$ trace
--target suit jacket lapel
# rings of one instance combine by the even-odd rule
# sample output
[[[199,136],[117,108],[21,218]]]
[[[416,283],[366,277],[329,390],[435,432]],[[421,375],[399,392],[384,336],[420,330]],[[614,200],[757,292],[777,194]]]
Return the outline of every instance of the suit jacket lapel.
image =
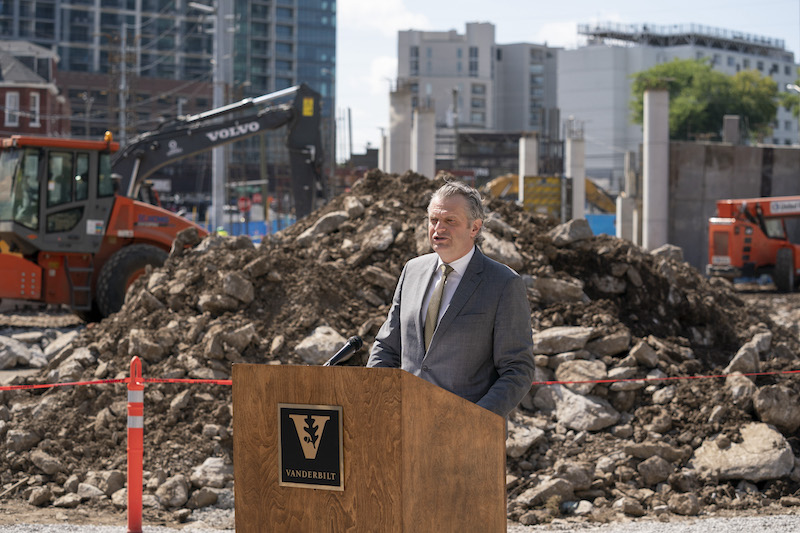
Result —
[[[425,297],[431,280],[436,269],[438,258],[437,254],[430,254],[431,260],[425,262],[409,281],[413,284],[413,292],[412,309],[420,310],[415,315],[415,329],[418,333],[421,345],[424,346],[424,310],[422,309]]]

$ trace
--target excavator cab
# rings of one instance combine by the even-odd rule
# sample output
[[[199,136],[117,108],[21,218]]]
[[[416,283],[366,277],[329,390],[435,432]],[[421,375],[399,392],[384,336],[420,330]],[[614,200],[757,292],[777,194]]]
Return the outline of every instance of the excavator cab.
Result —
[[[6,241],[11,248],[25,255],[33,254],[44,246],[51,249],[90,254],[99,248],[103,235],[102,229],[113,205],[114,190],[111,178],[111,152],[117,149],[108,142],[72,141],[61,139],[16,136],[0,141],[0,239]]]

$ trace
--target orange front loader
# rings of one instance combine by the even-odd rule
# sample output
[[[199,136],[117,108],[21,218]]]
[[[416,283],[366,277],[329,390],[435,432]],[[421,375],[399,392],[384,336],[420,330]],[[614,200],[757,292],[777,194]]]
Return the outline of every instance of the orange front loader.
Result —
[[[120,310],[128,287],[144,270],[146,266],[163,264],[178,232],[194,226],[201,236],[207,233],[203,228],[165,209],[119,195],[116,175],[112,176],[111,156],[119,147],[108,134],[104,142],[18,136],[0,139],[0,241],[0,298],[20,299],[67,305],[85,319],[96,320]]]
[[[797,275],[800,271],[800,246],[791,242],[787,235],[786,218],[800,217],[800,196],[717,200],[717,215],[709,220],[709,260],[706,274],[731,279],[760,276],[764,274],[770,275],[780,292],[792,292],[796,285]]]

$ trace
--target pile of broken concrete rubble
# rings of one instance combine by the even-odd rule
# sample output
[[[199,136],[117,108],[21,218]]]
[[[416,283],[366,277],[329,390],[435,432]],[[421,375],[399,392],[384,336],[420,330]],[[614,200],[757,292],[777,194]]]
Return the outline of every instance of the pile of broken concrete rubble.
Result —
[[[670,246],[650,252],[609,236],[594,235],[582,219],[559,225],[504,201],[490,200],[483,251],[522,273],[527,282],[535,344],[536,382],[510,421],[507,449],[509,517],[529,525],[565,515],[596,521],[649,514],[669,516],[800,505],[800,448],[794,435],[800,424],[796,378],[785,372],[797,369],[798,336],[784,324],[775,324],[766,310],[746,304],[726,282],[710,282],[681,260],[680,251]],[[369,346],[386,315],[400,269],[407,260],[428,250],[424,220],[429,196],[441,182],[410,173],[398,177],[371,170],[347,193],[257,247],[244,237],[181,235],[188,248],[175,250],[163,267],[149,272],[132,286],[122,311],[69,337],[22,343],[46,345],[27,364],[43,367],[28,383],[113,379],[127,377],[132,355],[142,357],[145,378],[228,379],[232,363],[321,364],[355,333]],[[126,396],[123,384],[0,392],[0,434],[6,446],[0,458],[0,491],[38,506],[124,506]],[[232,503],[232,422],[230,386],[149,383],[145,390],[145,486],[147,511],[186,520],[195,509]],[[365,351],[347,364],[365,364]]]

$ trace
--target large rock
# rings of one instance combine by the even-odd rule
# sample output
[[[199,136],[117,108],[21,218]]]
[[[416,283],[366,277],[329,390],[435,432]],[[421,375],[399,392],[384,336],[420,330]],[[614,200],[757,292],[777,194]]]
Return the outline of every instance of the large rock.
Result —
[[[654,368],[657,366],[659,359],[657,352],[645,341],[640,341],[631,349],[630,354],[639,364],[648,368]]]
[[[26,366],[31,357],[29,346],[22,342],[6,336],[0,336],[0,370],[4,370],[13,368],[20,364],[20,366]]]
[[[550,328],[534,333],[533,338],[533,353],[538,354],[551,355],[583,349],[595,330],[589,327],[563,326]]]
[[[225,463],[224,459],[219,457],[211,457],[206,459],[203,463],[195,468],[192,473],[190,478],[192,483],[195,487],[206,487],[221,488],[225,486],[227,482],[233,479],[233,465]]]
[[[539,292],[542,303],[547,304],[567,302],[576,302],[589,301],[583,290],[583,283],[576,279],[567,280],[547,277],[536,277],[533,282],[533,288]]]
[[[745,409],[748,409],[757,390],[755,383],[748,377],[737,372],[727,376],[725,382],[725,387],[729,392],[732,400],[734,404],[740,406]]]
[[[520,270],[524,265],[524,261],[521,255],[515,246],[513,242],[501,239],[490,232],[483,232],[484,241],[481,246],[481,250],[489,257],[497,261],[507,265],[514,270]]]
[[[758,349],[754,343],[748,342],[743,345],[737,352],[727,367],[723,371],[724,374],[729,374],[734,372],[749,373],[759,372],[760,362]]]
[[[556,381],[567,382],[566,387],[573,391],[583,395],[589,394],[595,386],[594,381],[603,380],[607,378],[607,371],[605,363],[599,360],[574,360],[564,362],[558,366],[555,372]]]
[[[6,435],[6,449],[16,452],[21,452],[29,450],[41,441],[41,437],[35,432],[23,429],[10,429]]]
[[[508,433],[506,440],[506,456],[513,458],[518,458],[524,455],[535,445],[545,439],[545,431],[530,425],[525,424],[519,425],[513,424],[509,424]]]
[[[61,461],[41,450],[34,450],[30,456],[31,461],[43,472],[48,475],[51,475],[64,470],[64,467]]]
[[[251,303],[255,296],[255,290],[251,281],[238,272],[229,272],[222,276],[222,291],[224,295],[234,298],[246,305]]]
[[[573,219],[552,229],[547,234],[552,240],[555,246],[563,247],[578,241],[588,239],[592,237],[593,233],[587,219]]]
[[[591,341],[586,344],[585,349],[594,354],[600,356],[611,356],[619,354],[627,350],[630,346],[631,336],[630,332],[625,328],[605,336]]]
[[[318,219],[316,223],[297,237],[296,242],[302,246],[307,246],[311,244],[320,237],[337,230],[342,223],[349,219],[349,215],[347,211],[334,211]]]
[[[547,396],[546,402],[551,402],[555,410],[556,419],[564,426],[577,431],[597,431],[613,425],[619,421],[620,415],[605,399],[593,396],[584,396],[573,392],[566,387],[559,385],[547,386],[536,392],[537,398],[536,402],[540,401],[539,396]]]
[[[637,466],[637,470],[640,474],[645,485],[655,485],[667,480],[673,472],[673,468],[671,464],[663,458],[656,455],[643,461]]]
[[[787,434],[792,434],[800,425],[800,405],[798,405],[798,395],[784,385],[769,385],[758,389],[753,398],[753,404],[756,412],[762,422],[776,426]]]
[[[562,502],[572,499],[574,490],[572,485],[567,480],[560,478],[555,478],[539,483],[523,492],[515,501],[527,507],[531,507],[544,504],[551,498],[555,496]]]
[[[791,446],[779,432],[764,423],[751,423],[741,428],[740,432],[742,441],[738,443],[725,442],[722,448],[717,440],[708,439],[695,451],[692,461],[695,468],[711,470],[720,480],[746,480],[754,482],[781,478],[789,475],[794,467],[794,457]]]
[[[295,347],[295,351],[306,364],[323,364],[339,350],[347,340],[330,326],[320,326],[315,329],[312,334],[304,339]]]
[[[190,486],[188,481],[183,474],[178,474],[167,479],[156,491],[156,495],[164,506],[170,508],[175,508],[183,506],[189,500],[189,490]]]

